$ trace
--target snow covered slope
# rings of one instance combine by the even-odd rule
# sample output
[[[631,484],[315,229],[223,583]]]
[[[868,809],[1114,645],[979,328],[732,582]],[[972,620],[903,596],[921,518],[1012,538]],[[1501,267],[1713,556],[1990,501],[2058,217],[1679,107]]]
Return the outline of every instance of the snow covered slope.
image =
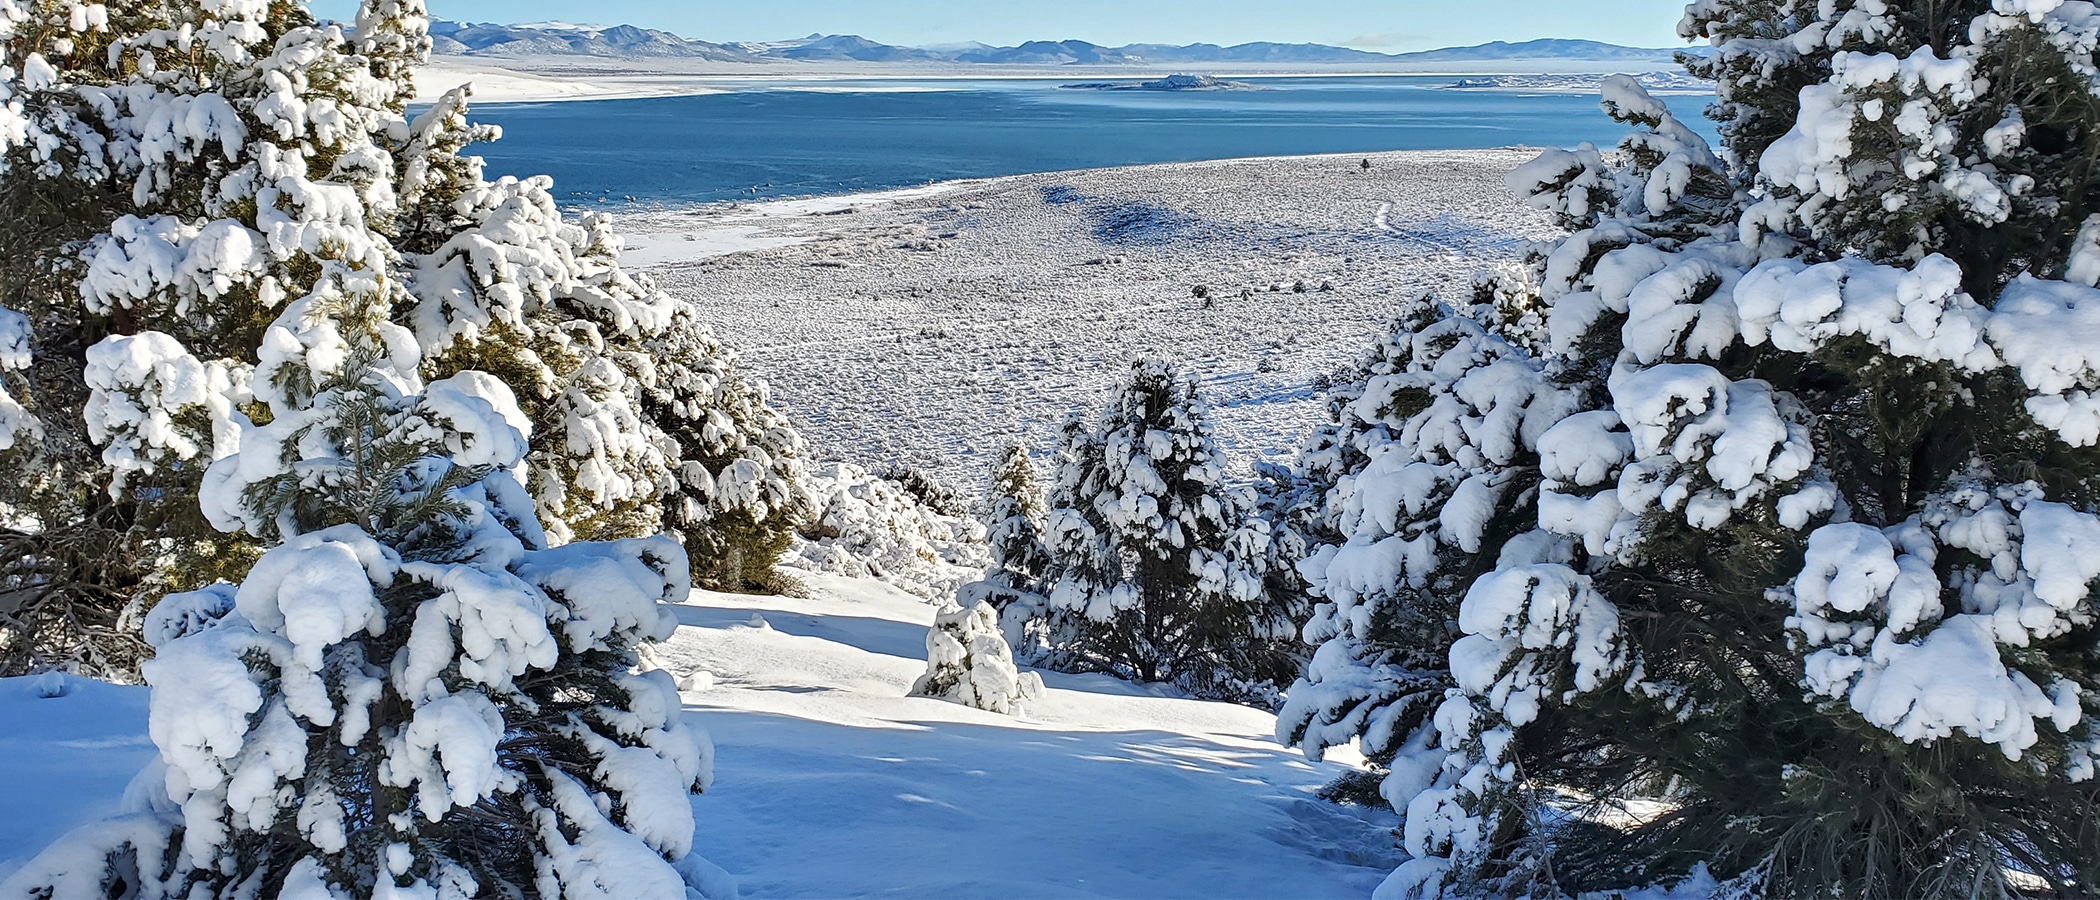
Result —
[[[685,626],[657,657],[700,689],[683,694],[692,721],[709,729],[718,747],[715,787],[694,802],[699,825],[696,852],[736,874],[746,897],[910,896],[915,897],[1363,897],[1397,864],[1392,814],[1326,804],[1309,793],[1342,770],[1335,764],[1313,764],[1269,739],[1273,718],[1251,709],[1162,696],[1113,679],[1046,674],[1047,696],[1025,721],[904,694],[924,668],[923,642],[935,608],[877,583],[807,575],[817,600],[699,594],[677,612]],[[144,690],[72,681],[67,697],[41,699],[31,679],[0,680],[0,810],[0,876],[67,828],[112,812],[132,774],[153,752],[145,732]]]

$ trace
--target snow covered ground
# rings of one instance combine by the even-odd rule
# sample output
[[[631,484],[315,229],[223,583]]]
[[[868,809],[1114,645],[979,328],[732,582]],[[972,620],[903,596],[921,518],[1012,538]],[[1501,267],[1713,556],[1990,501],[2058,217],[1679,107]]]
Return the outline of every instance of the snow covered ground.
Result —
[[[1342,770],[1336,763],[1313,764],[1269,739],[1273,718],[1248,708],[1164,696],[1110,678],[1046,674],[1048,696],[1022,721],[905,693],[924,668],[924,638],[935,608],[877,583],[809,575],[816,599],[697,594],[677,612],[685,626],[657,655],[666,668],[711,684],[683,695],[692,721],[710,730],[718,748],[715,787],[694,802],[699,825],[696,851],[735,874],[746,897],[1366,897],[1398,861],[1392,813],[1327,804],[1310,793]],[[69,827],[112,813],[131,776],[154,752],[145,735],[145,690],[70,679],[66,696],[42,699],[32,678],[0,681],[0,766],[10,773],[0,794],[0,876]]]
[[[636,255],[669,291],[697,303],[796,418],[824,458],[878,464],[893,460],[928,468],[963,490],[978,490],[993,455],[1014,437],[1043,448],[1069,410],[1094,410],[1140,354],[1172,358],[1200,377],[1216,408],[1221,440],[1241,471],[1259,454],[1288,455],[1325,409],[1317,380],[1352,361],[1402,298],[1430,290],[1461,297],[1475,271],[1517,254],[1524,240],[1554,233],[1543,216],[1520,205],[1502,183],[1503,174],[1536,152],[1510,149],[1235,160],[1030,175],[863,196],[669,210],[632,215],[622,223]]]
[[[128,783],[157,752],[147,733],[147,691],[141,687],[119,686],[77,677],[53,676],[0,679],[0,763],[10,775],[0,785],[0,880],[58,836],[78,826],[117,814]],[[43,697],[42,684],[63,678],[63,695],[53,698]]]

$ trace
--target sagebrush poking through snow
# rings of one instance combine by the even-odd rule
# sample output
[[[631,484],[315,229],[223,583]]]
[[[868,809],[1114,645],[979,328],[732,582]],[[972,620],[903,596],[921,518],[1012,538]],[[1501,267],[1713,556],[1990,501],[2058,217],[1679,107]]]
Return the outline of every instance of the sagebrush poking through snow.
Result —
[[[913,684],[909,694],[947,700],[987,711],[1016,716],[1025,714],[1028,704],[1040,699],[1044,689],[1039,675],[1019,672],[993,606],[979,601],[968,606],[946,605],[939,611],[927,637],[928,671]]]
[[[954,596],[958,586],[979,578],[988,562],[984,528],[971,517],[946,514],[926,506],[901,486],[851,464],[833,463],[812,472],[807,483],[818,511],[789,548],[786,565],[821,573],[878,579],[922,598],[937,601]]]
[[[1628,78],[1606,83],[1605,112],[1637,128],[1620,157],[1553,151],[1511,174],[1510,185],[1575,229],[1469,308],[1423,314],[1408,327],[1406,365],[1371,369],[1332,435],[1311,445],[1303,467],[1328,474],[1328,508],[1343,538],[1305,563],[1323,603],[1306,636],[1322,644],[1279,729],[1312,752],[1356,738],[1391,762],[1383,793],[1406,816],[1404,864],[1379,896],[1572,894],[1715,876],[1738,891],[1777,896],[2000,896],[2017,893],[2010,870],[2066,895],[2100,881],[2100,833],[2093,830],[2100,672],[2093,654],[2100,533],[2100,367],[2090,359],[2090,317],[2100,308],[2082,216],[2100,204],[2100,178],[2060,159],[2089,157],[2100,136],[2091,52],[2100,17],[2090,2],[1799,5],[1701,0],[1682,26],[1717,49],[1694,68],[1719,78],[1726,151],[1716,154]],[[1598,798],[1572,825],[1547,807],[1549,789]],[[1642,821],[1588,814],[1633,799],[1668,811]],[[1441,655],[1446,672],[1415,675],[1424,658]]]

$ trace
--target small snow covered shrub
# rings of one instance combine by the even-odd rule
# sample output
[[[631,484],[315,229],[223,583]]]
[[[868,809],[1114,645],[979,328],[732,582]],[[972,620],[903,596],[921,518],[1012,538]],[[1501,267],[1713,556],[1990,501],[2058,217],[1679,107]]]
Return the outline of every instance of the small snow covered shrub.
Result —
[[[1022,673],[1016,668],[1011,649],[1000,627],[996,610],[988,603],[978,602],[966,606],[946,605],[939,611],[927,637],[928,671],[913,684],[910,695],[942,699],[1001,714],[1023,715],[1027,704],[1039,700],[1043,692],[1042,680],[1034,672]]]
[[[1605,81],[1605,111],[1638,129],[1617,155],[1555,150],[1510,175],[1510,186],[1575,230],[1539,251],[1493,303],[1416,322],[1404,364],[1372,376],[1345,413],[1367,421],[1316,440],[1305,467],[1338,470],[1327,498],[1343,542],[1318,549],[1304,565],[1324,603],[1305,635],[1322,646],[1279,726],[1311,751],[1356,737],[1393,757],[1383,794],[1406,814],[1407,862],[1380,896],[1570,894],[1714,875],[1735,891],[1773,896],[2078,896],[2100,881],[2096,776],[2100,549],[2100,372],[2087,331],[2100,313],[2088,211],[2100,207],[2100,180],[2081,161],[2100,151],[2093,59],[2100,14],[2090,2],[1781,4],[1755,0],[1700,0],[1682,28],[1716,47],[1695,69],[1718,78],[1725,149],[1716,153],[1629,78]],[[1407,683],[1440,650],[1449,669]],[[1649,802],[1642,816],[1606,813],[1629,799]]]
[[[1170,682],[1205,696],[1259,701],[1271,696],[1262,686],[1288,676],[1295,664],[1279,650],[1295,628],[1265,588],[1264,572],[1270,535],[1267,521],[1250,514],[1256,504],[1251,490],[1228,487],[1205,405],[1192,383],[1164,363],[1140,361],[1091,429],[1076,417],[1064,427],[1063,462],[1045,527],[1046,561],[1032,591],[1013,596],[1001,616],[1024,660],[1064,671],[1098,671],[1146,682]]]
[[[988,561],[984,527],[971,517],[946,515],[923,505],[902,487],[851,464],[834,463],[817,470],[808,480],[818,511],[793,545],[785,564],[818,573],[878,579],[924,599],[941,600],[955,596],[958,586],[981,578]]]
[[[1047,501],[1036,465],[1025,447],[1017,443],[1003,451],[992,472],[990,487],[990,507],[986,516],[992,565],[983,579],[963,586],[958,595],[965,605],[983,600],[1002,610],[1019,597],[1039,590],[1039,577],[1048,565],[1048,551],[1042,537],[1047,515]]]
[[[1047,514],[1047,501],[1039,468],[1025,445],[1017,442],[1008,445],[1001,453],[991,472],[990,493],[993,504],[993,521],[1002,521],[1009,516],[1018,515],[1030,522],[1039,524]]]

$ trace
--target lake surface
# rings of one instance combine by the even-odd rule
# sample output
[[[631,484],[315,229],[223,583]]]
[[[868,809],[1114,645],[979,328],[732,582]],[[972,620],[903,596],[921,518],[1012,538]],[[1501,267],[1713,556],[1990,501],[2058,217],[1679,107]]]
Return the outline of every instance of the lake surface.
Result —
[[[1245,79],[1267,90],[1204,92],[1114,92],[1062,89],[1058,80],[779,82],[690,97],[483,105],[474,118],[503,126],[504,140],[477,148],[493,175],[551,174],[563,203],[657,205],[881,190],[947,180],[1138,164],[1263,156],[1540,145],[1613,144],[1628,130],[1601,115],[1595,94],[1446,89],[1453,77]],[[1700,116],[1709,95],[1663,97],[1684,121],[1712,137],[1712,125]]]

